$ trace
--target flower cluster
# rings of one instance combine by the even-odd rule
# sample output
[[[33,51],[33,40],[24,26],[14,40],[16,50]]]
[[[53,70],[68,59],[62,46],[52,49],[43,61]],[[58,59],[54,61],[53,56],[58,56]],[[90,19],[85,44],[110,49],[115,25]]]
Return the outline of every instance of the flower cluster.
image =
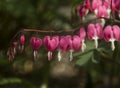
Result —
[[[78,6],[77,10],[79,15],[81,16],[83,22],[86,15],[87,17],[88,12],[90,11],[94,13],[97,20],[98,18],[102,21],[99,23],[92,23],[88,24],[87,28],[81,27],[76,35],[72,35],[57,36],[59,35],[51,36],[46,36],[42,39],[38,37],[31,37],[30,40],[30,44],[33,50],[33,54],[34,58],[35,59],[39,57],[38,51],[44,44],[44,46],[48,51],[48,59],[49,61],[52,60],[53,52],[57,50],[58,52],[57,57],[58,55],[58,60],[61,61],[62,57],[62,53],[65,52],[69,52],[69,60],[72,61],[73,57],[73,52],[77,52],[81,50],[83,52],[85,51],[86,47],[87,47],[85,43],[86,38],[87,36],[89,40],[94,40],[94,44],[95,48],[98,48],[98,41],[99,39],[103,39],[107,42],[111,42],[111,49],[113,50],[115,49],[115,45],[114,42],[116,41],[120,41],[120,27],[117,25],[108,25],[104,27],[105,19],[109,19],[109,17],[112,21],[112,17],[114,20],[114,16],[112,16],[113,14],[118,15],[119,15],[120,5],[120,0],[92,0],[92,2],[89,1],[91,0],[85,0],[84,4],[80,6]],[[12,60],[16,54],[17,46],[19,46],[18,49],[21,54],[24,48],[25,38],[25,36],[23,35],[21,35],[18,42],[16,41],[12,42],[12,47],[9,48],[7,54],[9,58],[9,60]],[[33,30],[34,32],[37,31],[38,33],[38,30]],[[71,30],[71,32],[74,32],[74,30]],[[27,30],[27,32],[30,31],[32,30]],[[46,32],[45,30],[44,32]]]
[[[72,35],[58,36],[46,36],[42,39],[38,37],[31,37],[30,40],[30,44],[34,52],[33,55],[35,59],[39,57],[38,51],[41,47],[43,44],[44,46],[48,51],[48,59],[49,61],[52,60],[52,55],[55,50],[59,51],[58,52],[58,58],[59,62],[62,58],[62,57],[61,53],[64,52],[69,52],[69,56],[70,62],[73,58],[72,53],[75,52],[77,52],[81,50],[83,53],[86,48],[87,47],[85,43],[86,36],[87,36],[89,40],[94,40],[94,45],[96,49],[98,46],[98,39],[103,39],[107,42],[111,42],[111,49],[114,50],[115,48],[114,42],[120,40],[120,27],[116,25],[110,26],[112,25],[109,25],[104,28],[103,28],[101,24],[98,23],[94,24],[93,25],[92,23],[88,25],[87,29],[86,29],[83,27],[80,28],[78,32],[78,34],[71,36]],[[8,54],[9,58],[14,58],[14,57],[16,53],[16,47],[18,43],[17,42],[13,42],[13,48],[10,48],[9,52],[8,50]],[[20,53],[22,49],[23,52],[23,48],[25,40],[25,36],[23,34],[20,38],[20,39],[19,43],[21,47],[20,49]]]
[[[78,6],[77,10],[79,15],[80,15],[83,21],[86,15],[87,15],[89,11],[93,12],[98,19],[99,17],[102,23],[100,24],[104,25],[105,23],[104,17],[105,18],[110,18],[110,16],[111,10],[113,14],[118,15],[119,15],[120,7],[120,0],[92,0],[91,4],[90,1],[90,0],[85,0],[84,4],[79,6]]]
[[[78,34],[71,36],[72,35],[60,36],[45,36],[43,40],[39,38],[32,37],[30,40],[31,45],[34,51],[34,58],[37,58],[38,54],[37,56],[37,50],[40,49],[40,48],[43,43],[45,47],[48,51],[48,59],[49,61],[52,60],[52,54],[56,49],[58,52],[58,60],[60,61],[62,57],[61,56],[61,52],[69,52],[69,56],[70,62],[73,58],[72,53],[75,52],[77,52],[81,50],[83,53],[86,48],[86,46],[85,42],[86,36],[87,36],[89,40],[94,40],[94,45],[96,49],[98,46],[98,39],[103,39],[107,42],[111,42],[111,49],[114,50],[115,48],[114,42],[120,40],[120,27],[116,25],[111,26],[109,25],[104,28],[104,31],[102,25],[98,23],[94,24],[91,23],[91,25],[90,23],[85,31],[85,28],[81,27],[79,30]]]
[[[17,52],[16,53],[17,48],[17,44],[18,46],[19,53],[22,53],[23,49],[24,49],[25,37],[24,35],[21,35],[18,42],[16,41],[12,42],[12,47],[9,47],[7,53],[7,55],[10,61],[12,61]]]

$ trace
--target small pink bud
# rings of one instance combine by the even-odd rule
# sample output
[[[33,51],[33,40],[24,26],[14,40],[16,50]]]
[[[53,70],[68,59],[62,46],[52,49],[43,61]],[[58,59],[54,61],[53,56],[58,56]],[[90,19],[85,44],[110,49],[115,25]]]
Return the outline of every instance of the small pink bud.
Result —
[[[25,38],[25,37],[26,36],[22,35],[19,40],[20,45],[19,46],[19,50],[21,54],[24,48]]]
[[[24,45],[25,41],[25,36],[23,34],[20,38],[20,44],[23,45]]]
[[[14,48],[15,47],[16,47],[18,43],[15,41],[12,43]]]

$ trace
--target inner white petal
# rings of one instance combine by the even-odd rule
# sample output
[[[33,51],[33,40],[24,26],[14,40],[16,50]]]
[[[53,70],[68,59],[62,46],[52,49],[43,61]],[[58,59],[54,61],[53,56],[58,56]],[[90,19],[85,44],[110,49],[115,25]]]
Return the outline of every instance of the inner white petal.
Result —
[[[48,53],[48,60],[50,61],[52,58],[52,52],[50,50]]]
[[[110,15],[111,9],[107,9],[108,17],[109,19],[110,17]]]
[[[99,37],[95,36],[93,37],[94,41],[95,48],[98,48],[98,38]]]
[[[84,40],[82,40],[82,44],[81,48],[82,52],[84,52],[86,48],[86,44],[85,44]]]
[[[87,15],[89,11],[90,10],[86,9],[85,15]]]
[[[111,44],[111,48],[113,52],[115,48],[115,43],[114,45],[115,39],[113,38],[110,39]]]
[[[73,50],[70,50],[70,61],[74,60],[73,59],[73,54],[72,56]]]
[[[118,12],[118,16],[120,19],[120,9]]]
[[[98,13],[98,9],[95,9],[94,12],[96,16]]]
[[[100,20],[100,24],[101,24],[103,28],[105,24],[105,19],[101,18]]]
[[[61,57],[62,59],[61,54],[61,50],[59,50],[58,53],[58,61],[61,61]]]
[[[38,58],[37,57],[37,51],[34,50],[33,56],[34,54],[34,59]]]

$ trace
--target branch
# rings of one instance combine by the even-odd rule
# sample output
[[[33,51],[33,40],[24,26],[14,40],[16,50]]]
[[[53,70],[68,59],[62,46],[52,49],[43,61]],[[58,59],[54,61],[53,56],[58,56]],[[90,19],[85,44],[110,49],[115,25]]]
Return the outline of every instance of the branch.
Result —
[[[14,35],[9,44],[11,44],[15,38],[16,38],[19,33],[26,32],[31,32],[44,33],[59,33],[57,34],[62,33],[73,33],[80,30],[78,29],[81,27],[76,27],[76,28],[68,30],[57,31],[51,30],[47,29],[49,30],[37,29],[27,29],[25,28],[19,31]],[[111,17],[109,18],[99,17],[101,18],[94,18],[90,20],[87,20],[89,21],[82,23],[84,22],[81,22],[79,23],[83,25],[81,26],[85,26],[87,24],[92,22],[96,20],[102,19],[109,20],[115,22],[120,23],[120,21],[116,19]]]

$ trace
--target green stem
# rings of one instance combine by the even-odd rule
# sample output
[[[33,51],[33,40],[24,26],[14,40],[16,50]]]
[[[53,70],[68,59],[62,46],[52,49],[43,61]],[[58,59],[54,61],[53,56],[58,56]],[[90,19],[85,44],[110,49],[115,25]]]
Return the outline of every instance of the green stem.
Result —
[[[44,76],[43,82],[41,86],[39,87],[42,88],[48,88],[48,84],[50,73],[50,63],[52,62],[48,62],[48,64],[47,62],[45,66],[44,70],[45,68],[44,73],[46,74],[43,74]]]
[[[113,78],[115,70],[117,65],[115,64],[114,66],[112,63],[111,68],[109,76],[109,86],[107,87],[112,88],[114,88],[113,83]],[[119,45],[117,44],[116,43],[116,47],[113,53],[112,58],[115,62],[117,58]]]

